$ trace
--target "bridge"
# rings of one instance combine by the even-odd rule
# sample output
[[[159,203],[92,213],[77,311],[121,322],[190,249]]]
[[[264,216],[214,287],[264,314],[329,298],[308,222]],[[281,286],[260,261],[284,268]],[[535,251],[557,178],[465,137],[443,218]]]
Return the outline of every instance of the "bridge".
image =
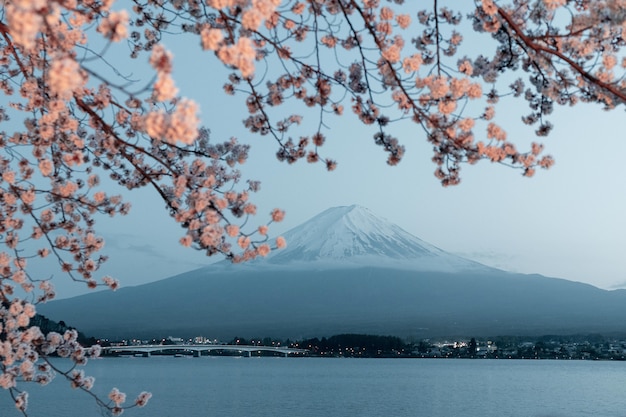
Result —
[[[127,353],[143,354],[141,355],[148,357],[154,352],[170,351],[179,352],[192,352],[194,357],[200,357],[202,352],[206,351],[221,350],[237,351],[249,357],[251,356],[252,352],[262,352],[260,351],[280,353],[286,357],[290,354],[307,354],[309,350],[284,347],[245,345],[202,344],[184,344],[162,345],[140,345],[118,346],[110,346],[101,348],[105,354]]]

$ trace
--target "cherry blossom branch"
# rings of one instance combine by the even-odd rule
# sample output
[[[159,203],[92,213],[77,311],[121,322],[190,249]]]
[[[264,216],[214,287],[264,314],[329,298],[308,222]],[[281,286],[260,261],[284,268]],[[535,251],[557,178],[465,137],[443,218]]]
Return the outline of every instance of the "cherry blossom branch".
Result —
[[[556,57],[568,64],[568,66],[574,70],[593,85],[595,85],[609,92],[623,102],[626,102],[626,92],[623,91],[615,86],[602,81],[585,70],[576,62],[561,52],[547,46],[535,43],[532,39],[525,35],[524,31],[516,24],[509,14],[505,12],[502,8],[498,7],[498,13],[515,33],[517,40],[538,53],[543,52]]]
[[[127,146],[153,158],[163,166],[169,169],[169,164],[159,158],[155,155],[147,152],[144,148],[134,145],[122,140],[110,126],[102,120],[98,114],[92,109],[79,97],[75,96],[74,98],[79,107],[92,118],[92,120],[96,121],[105,132],[116,140],[120,144]],[[153,177],[134,162],[132,157],[122,150],[121,155],[129,162],[150,182],[153,187],[170,209],[175,209],[159,185],[154,181]]]
[[[437,71],[438,75],[441,75],[441,59],[440,54],[441,48],[440,46],[441,38],[439,26],[438,7],[438,0],[433,0],[433,9],[435,25],[435,38],[436,44],[435,48],[436,52],[436,59]]]
[[[10,37],[9,38],[10,31],[9,27],[3,22],[0,22],[0,32],[5,40],[12,54],[22,73],[27,78],[29,74],[22,62],[16,50]]]

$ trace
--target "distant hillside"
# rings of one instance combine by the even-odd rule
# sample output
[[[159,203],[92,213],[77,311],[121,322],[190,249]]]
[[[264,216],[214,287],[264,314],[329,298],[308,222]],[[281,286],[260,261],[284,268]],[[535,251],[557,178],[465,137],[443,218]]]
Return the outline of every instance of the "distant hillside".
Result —
[[[64,334],[67,330],[76,329],[73,327],[69,326],[62,320],[58,322],[50,319],[45,316],[40,314],[36,314],[30,321],[30,325],[39,327],[43,334],[45,335],[51,332],[55,332],[60,334]],[[78,335],[78,339],[79,343],[83,346],[90,346],[96,343],[96,341],[93,337],[89,337],[77,329]]]
[[[120,289],[116,292],[100,292],[41,305],[38,310],[52,318],[64,319],[91,335],[110,338],[179,336],[186,337],[201,335],[213,338],[229,339],[236,335],[247,337],[263,336],[298,338],[348,333],[360,333],[423,337],[466,335],[472,336],[595,333],[626,333],[626,290],[605,291],[586,284],[534,275],[513,274],[491,268],[451,255],[420,240],[358,206],[332,209],[287,233],[289,248],[268,259],[243,265],[219,264],[141,286]]]
[[[52,317],[66,317],[87,333],[101,337],[209,336],[226,339],[236,335],[286,337],[292,338],[329,335],[346,332],[425,337],[452,335],[554,334],[626,332],[626,291],[608,292],[588,285],[533,275],[500,274],[466,275],[432,272],[418,272],[383,268],[365,267],[356,269],[309,271],[278,270],[213,274],[206,270],[199,270],[154,283],[112,292],[101,292],[51,303],[40,309]]]

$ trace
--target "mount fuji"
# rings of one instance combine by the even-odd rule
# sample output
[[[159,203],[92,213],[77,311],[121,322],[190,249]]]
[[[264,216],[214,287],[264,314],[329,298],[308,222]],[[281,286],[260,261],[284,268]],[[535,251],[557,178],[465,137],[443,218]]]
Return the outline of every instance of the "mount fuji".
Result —
[[[383,265],[411,270],[456,272],[464,270],[474,270],[488,268],[483,265],[450,254],[412,235],[396,225],[374,214],[366,208],[355,205],[350,206],[330,208],[297,227],[283,234],[289,246],[283,250],[271,252],[265,262],[274,265],[298,265],[304,263],[314,263],[318,266],[334,267],[375,266],[379,267]]]
[[[105,291],[39,305],[39,312],[55,320],[62,320],[95,337],[117,338],[191,337],[200,335],[228,340],[235,336],[292,338],[326,336],[341,333],[367,333],[419,338],[445,336],[482,336],[585,333],[626,334],[626,290],[607,291],[585,284],[541,276],[509,273],[453,255],[423,241],[360,206],[331,208],[285,233],[288,248],[273,252],[266,258],[236,265],[225,261],[159,281],[112,292]]]

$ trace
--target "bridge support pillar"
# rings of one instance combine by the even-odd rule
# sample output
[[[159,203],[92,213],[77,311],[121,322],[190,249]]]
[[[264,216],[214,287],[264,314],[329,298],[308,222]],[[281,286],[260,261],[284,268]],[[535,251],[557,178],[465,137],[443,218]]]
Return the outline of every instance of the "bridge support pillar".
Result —
[[[149,357],[147,358],[151,357],[151,353],[149,352],[144,352],[143,355],[143,357]]]
[[[251,357],[251,351],[246,351],[245,354],[246,357]]]
[[[284,355],[284,357],[288,357],[289,356],[288,352],[285,352]]]
[[[201,351],[197,350],[195,351],[193,351],[193,357],[200,357],[201,355]]]

